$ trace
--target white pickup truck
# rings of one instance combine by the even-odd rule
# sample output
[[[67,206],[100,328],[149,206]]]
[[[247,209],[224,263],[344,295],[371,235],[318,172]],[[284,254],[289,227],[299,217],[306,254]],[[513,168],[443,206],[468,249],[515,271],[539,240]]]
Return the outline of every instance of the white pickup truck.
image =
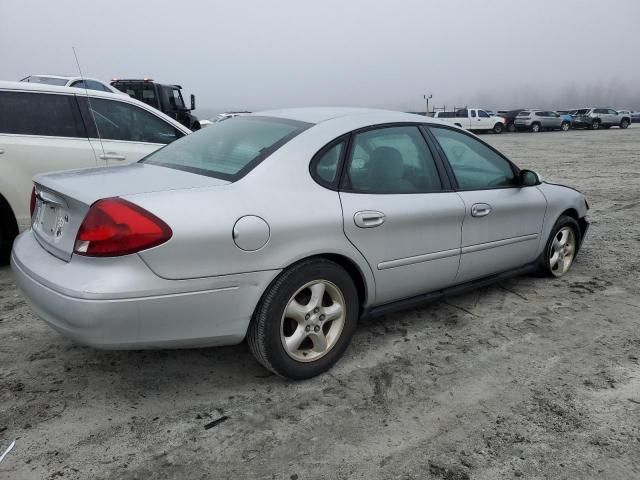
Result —
[[[468,130],[477,131],[492,131],[495,133],[502,133],[505,126],[505,119],[499,116],[492,116],[482,109],[473,108],[471,109],[460,109],[450,112],[435,112],[434,117]]]

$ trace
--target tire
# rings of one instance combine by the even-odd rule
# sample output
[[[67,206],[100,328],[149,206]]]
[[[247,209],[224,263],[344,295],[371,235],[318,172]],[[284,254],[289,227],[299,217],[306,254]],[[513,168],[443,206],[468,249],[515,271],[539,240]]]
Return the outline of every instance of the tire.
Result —
[[[530,128],[532,132],[537,133],[541,131],[542,129],[540,124],[536,122],[537,123],[533,123]]]
[[[247,333],[249,348],[256,359],[267,369],[280,376],[295,380],[310,379],[330,369],[344,354],[356,327],[359,314],[359,306],[357,290],[349,274],[336,263],[323,259],[311,259],[294,265],[279,275],[263,296],[254,314]],[[314,299],[321,293],[319,285],[323,285],[319,304]],[[291,346],[287,347],[286,339],[290,339]],[[291,311],[293,316],[287,316],[286,311]],[[336,318],[327,320],[333,314]]]
[[[621,129],[625,129],[629,127],[629,121],[626,119],[622,119],[619,126]]]
[[[590,126],[590,129],[595,130],[601,129],[600,128],[601,125],[599,120],[595,120],[595,122],[594,120]]]
[[[499,122],[495,124],[493,128],[493,132],[494,134],[498,134],[502,133],[504,129],[504,125],[501,123]]]
[[[551,232],[541,259],[540,270],[547,276],[556,277],[560,277],[566,274],[572,266],[579,249],[581,241],[581,232],[577,221],[573,218],[563,214],[556,222]],[[562,252],[560,248],[566,245],[567,247]],[[569,237],[563,240],[565,234]],[[559,257],[554,257],[557,252]]]
[[[4,199],[5,198],[0,197],[0,265],[6,265],[9,261],[12,245],[15,238],[18,234],[18,227],[15,218],[11,209]]]
[[[512,122],[507,125],[507,131],[511,133],[518,131],[514,123]]]
[[[570,129],[570,125],[569,122],[563,122],[561,125],[561,130],[564,131],[568,131]]]

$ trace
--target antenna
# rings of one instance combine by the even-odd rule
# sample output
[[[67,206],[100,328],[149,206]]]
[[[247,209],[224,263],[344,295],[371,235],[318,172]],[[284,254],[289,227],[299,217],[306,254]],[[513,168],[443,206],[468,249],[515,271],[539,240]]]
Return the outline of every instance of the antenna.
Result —
[[[72,48],[77,66],[80,76],[83,82],[85,92],[87,99],[88,105],[88,109],[92,118],[98,137],[102,151],[102,155],[99,157],[106,157],[104,147],[98,125],[96,121],[93,109],[91,104],[91,100],[81,68],[79,60],[74,45]]]

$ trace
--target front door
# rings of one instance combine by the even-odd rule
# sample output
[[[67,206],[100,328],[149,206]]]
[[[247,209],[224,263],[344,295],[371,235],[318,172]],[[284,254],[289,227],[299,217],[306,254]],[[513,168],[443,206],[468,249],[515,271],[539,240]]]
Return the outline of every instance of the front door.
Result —
[[[439,289],[452,284],[458,271],[461,227],[465,209],[462,199],[453,191],[445,191],[436,162],[417,126],[390,126],[368,130],[354,134],[347,160],[347,167],[340,193],[345,234],[367,259],[374,274],[376,285],[375,304],[382,304]]]
[[[512,164],[498,153],[474,137],[452,129],[430,126],[430,130],[439,144],[449,163],[458,184],[458,194],[465,204],[465,213],[462,228],[460,268],[455,283],[461,283],[524,265],[534,261],[536,257],[546,208],[546,200],[537,187],[523,187],[518,185]]]

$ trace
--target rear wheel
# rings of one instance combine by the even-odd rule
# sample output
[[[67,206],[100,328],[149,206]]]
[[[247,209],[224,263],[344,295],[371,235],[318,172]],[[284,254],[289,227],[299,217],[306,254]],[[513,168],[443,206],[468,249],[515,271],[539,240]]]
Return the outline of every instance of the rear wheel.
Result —
[[[498,134],[502,133],[504,129],[504,125],[503,124],[499,122],[500,123],[496,123],[493,128],[493,132],[496,134]]]
[[[8,263],[13,242],[18,233],[18,227],[15,218],[11,209],[2,197],[0,197],[0,265],[4,265]]]
[[[567,273],[572,265],[578,250],[580,243],[580,229],[578,223],[574,218],[564,215],[557,220],[553,228],[545,249],[541,265],[542,269],[547,275],[555,277],[560,277]]]
[[[625,129],[629,127],[629,121],[627,119],[623,119],[620,123],[620,125],[619,125],[621,129]]]
[[[598,130],[599,129],[601,125],[599,120],[594,120],[591,125],[590,128],[594,130]]]
[[[531,125],[531,131],[535,133],[537,133],[541,131],[541,126],[540,124],[536,122]]]
[[[328,260],[318,259],[301,262],[282,273],[268,289],[256,310],[248,331],[247,337],[250,349],[257,360],[267,369],[278,375],[297,380],[311,378],[329,369],[345,353],[356,326],[358,315],[358,295],[352,279],[342,267]]]
[[[570,124],[567,122],[563,122],[561,125],[561,130],[564,131],[568,131],[570,127]]]

